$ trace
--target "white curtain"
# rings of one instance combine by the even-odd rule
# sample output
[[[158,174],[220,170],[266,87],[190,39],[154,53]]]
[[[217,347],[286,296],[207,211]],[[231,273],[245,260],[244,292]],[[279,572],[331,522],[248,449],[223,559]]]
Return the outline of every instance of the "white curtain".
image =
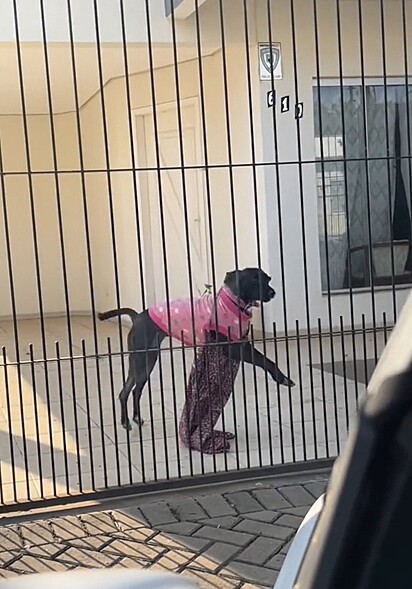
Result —
[[[321,250],[322,288],[327,291],[329,278],[329,289],[334,290],[348,287],[348,262],[350,256],[351,276],[363,276],[365,271],[365,251],[362,246],[390,241],[395,207],[395,197],[399,199],[399,187],[396,183],[396,164],[400,165],[397,173],[402,175],[404,190],[403,198],[404,210],[408,217],[407,223],[410,227],[411,202],[410,193],[410,167],[408,158],[395,160],[395,138],[398,131],[398,150],[402,156],[409,156],[407,102],[410,98],[410,91],[403,86],[387,86],[386,99],[384,86],[352,86],[343,88],[343,97],[340,87],[321,87],[321,109],[319,114],[318,89],[314,88],[315,100],[315,134],[325,145],[325,138],[340,138],[344,145],[341,157],[324,153],[323,165],[317,164]],[[341,232],[328,231],[329,224],[324,215],[326,202],[332,197],[324,177],[329,177],[331,170],[335,170],[341,180],[340,189],[343,195],[339,198],[340,206],[344,206],[344,222],[340,224]],[[346,160],[346,167],[341,160],[344,153]]]

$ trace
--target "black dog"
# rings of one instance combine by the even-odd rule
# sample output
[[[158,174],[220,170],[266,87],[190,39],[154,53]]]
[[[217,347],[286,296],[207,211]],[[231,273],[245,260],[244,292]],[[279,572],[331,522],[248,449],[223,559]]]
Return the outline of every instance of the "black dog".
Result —
[[[166,336],[166,332],[158,327],[151,318],[147,309],[140,314],[129,308],[116,309],[98,314],[100,320],[104,320],[122,315],[128,315],[132,320],[133,324],[128,335],[129,366],[127,379],[119,396],[121,408],[121,425],[129,431],[132,427],[128,418],[127,405],[128,397],[133,389],[133,422],[140,424],[144,422],[140,419],[139,408],[141,395],[144,387],[156,363],[160,350],[160,345]],[[251,307],[258,306],[260,302],[266,303],[273,299],[276,293],[270,285],[271,278],[259,268],[247,268],[227,273],[223,284],[232,294],[234,300],[240,311],[245,311]],[[293,387],[295,383],[284,375],[271,360],[258,351],[246,337],[234,342],[231,337],[230,349],[225,350],[233,358],[252,364],[267,371],[275,381],[282,385]],[[230,341],[220,334],[211,333],[216,336],[217,341]]]

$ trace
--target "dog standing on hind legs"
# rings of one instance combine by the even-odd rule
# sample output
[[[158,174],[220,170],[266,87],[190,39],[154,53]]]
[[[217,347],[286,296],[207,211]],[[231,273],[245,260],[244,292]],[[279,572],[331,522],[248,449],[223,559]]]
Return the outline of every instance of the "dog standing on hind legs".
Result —
[[[123,427],[130,430],[132,426],[128,418],[127,401],[133,390],[133,422],[143,424],[140,415],[140,401],[143,389],[157,361],[162,341],[169,335],[183,342],[188,346],[202,346],[213,337],[223,345],[219,346],[223,355],[239,363],[243,361],[266,370],[277,383],[293,388],[294,383],[279,370],[274,362],[257,350],[247,336],[252,316],[252,309],[273,299],[276,291],[270,286],[271,277],[258,268],[247,268],[227,273],[222,288],[216,295],[206,295],[195,300],[179,300],[152,306],[140,313],[128,308],[115,309],[99,314],[101,320],[127,315],[132,319],[132,326],[128,335],[129,366],[127,379],[119,396],[121,411],[121,423]],[[212,447],[210,451],[214,453],[224,450]],[[182,438],[186,446],[191,443]],[[198,447],[202,451],[209,451]],[[213,424],[208,424],[209,429]]]

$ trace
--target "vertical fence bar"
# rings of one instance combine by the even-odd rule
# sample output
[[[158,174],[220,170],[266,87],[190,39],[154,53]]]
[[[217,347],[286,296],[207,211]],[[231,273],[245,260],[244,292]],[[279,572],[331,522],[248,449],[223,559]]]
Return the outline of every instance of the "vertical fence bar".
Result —
[[[144,452],[144,447],[143,432],[142,428],[143,424],[143,420],[141,410],[141,398],[139,399],[138,416],[138,436],[140,448],[140,454],[142,477],[142,483],[146,482],[146,466]],[[131,446],[130,437],[129,435],[126,436],[127,458],[129,470],[129,481],[133,481],[133,475],[131,453]],[[145,364],[147,373],[150,372],[148,362],[148,353],[147,348],[143,351],[130,350],[129,342],[128,344],[128,360],[129,366],[128,370],[130,370],[130,364],[132,361],[132,352],[137,353],[145,353]],[[148,376],[146,385],[148,390],[147,394],[148,394],[150,406],[152,411],[151,397],[152,399],[151,378],[150,373]],[[135,415],[135,401],[133,398],[133,412]],[[122,354],[122,364],[124,361],[124,351]],[[153,420],[151,420],[152,426],[153,427]]]
[[[36,372],[35,367],[34,352],[33,345],[29,343],[29,354],[31,374],[34,415],[36,439],[37,458],[39,470],[38,471],[39,477],[40,495],[43,499],[44,495],[43,469],[42,465],[43,463],[42,456],[42,446],[40,437],[39,416],[37,393]]]
[[[229,185],[231,204],[231,218],[232,224],[233,246],[235,266],[236,271],[239,267],[238,245],[236,237],[236,208],[234,194],[233,156],[231,133],[231,121],[230,116],[229,93],[228,75],[225,28],[225,18],[223,4],[223,0],[219,0],[219,20],[220,36],[222,52],[222,68],[224,92],[224,106],[226,129],[225,137],[227,144],[227,153],[228,159],[227,164],[229,175]]]
[[[132,100],[130,82],[130,73],[126,27],[124,0],[119,0],[121,26],[123,59],[126,96],[126,103],[128,114],[128,127],[133,184],[133,191],[135,208],[136,228],[136,238],[138,251],[140,286],[142,304],[142,308],[146,309],[147,303],[144,269],[144,265],[142,241],[142,229],[140,219],[141,208],[140,210],[138,183],[136,178],[139,163],[136,159],[135,148],[135,137],[132,116]],[[132,480],[132,473],[131,469],[132,459],[131,450],[130,437],[127,433],[126,440],[127,452],[130,471],[130,483]],[[143,445],[141,425],[139,425],[139,433],[141,449],[142,471],[143,483],[145,479],[145,473]],[[124,356],[122,353],[122,365],[124,361]]]
[[[181,478],[182,474],[182,463],[180,450],[179,435],[179,423],[177,415],[178,410],[177,406],[176,395],[174,391],[172,391],[172,403],[173,419],[175,438],[176,449],[177,463],[177,468],[178,478]],[[180,335],[181,349],[184,345],[184,335],[183,330]],[[184,378],[184,383],[186,386],[186,375]]]
[[[380,18],[381,38],[382,60],[384,95],[385,125],[386,168],[388,185],[388,220],[390,231],[390,242],[391,256],[390,254],[391,272],[392,301],[394,320],[396,322],[397,314],[397,308],[396,293],[394,277],[395,270],[394,253],[394,237],[392,217],[391,174],[391,160],[389,134],[388,96],[387,79],[386,41],[384,0],[380,0]],[[401,160],[398,162],[400,166]],[[395,165],[397,163],[395,159]]]
[[[217,305],[216,306],[217,286],[215,260],[215,253],[212,202],[210,180],[210,176],[209,153],[207,135],[206,104],[205,99],[203,61],[201,37],[201,31],[199,11],[199,0],[195,0],[196,47],[197,51],[198,76],[199,80],[200,109],[202,133],[202,143],[204,164],[205,178],[206,205],[207,211],[207,224],[210,254],[210,261],[212,290],[214,298],[214,320],[216,325],[218,324]],[[227,455],[225,454],[224,458],[226,470],[227,468]],[[218,374],[219,388],[221,391],[221,380]],[[225,425],[223,425],[223,430],[225,433]],[[222,417],[224,421],[224,411]],[[217,344],[218,338],[215,339]]]
[[[270,404],[271,403],[270,398],[269,379],[267,370],[264,370],[265,388],[265,395],[267,411],[267,419],[269,450],[269,462],[272,466],[274,463],[273,449],[272,430],[272,414]],[[267,352],[267,347],[265,343],[264,355],[265,353],[265,357]]]
[[[221,379],[220,371],[218,371],[218,385],[221,405],[223,408],[221,415],[223,435],[226,436],[227,431],[226,426],[225,408],[223,403],[223,399]],[[226,451],[223,455],[224,465],[225,471],[229,470],[228,469],[228,456]],[[220,353],[224,355],[223,345],[220,349]],[[232,345],[230,343],[226,343],[227,347],[229,347]],[[217,308],[216,310],[216,316],[217,314]],[[235,393],[232,391],[232,395]],[[217,336],[218,339],[218,333]],[[217,346],[217,340],[216,343]],[[215,307],[216,309],[216,304]],[[209,382],[209,377],[208,380]]]
[[[66,489],[66,493],[69,494],[70,492],[70,478],[68,462],[68,456],[66,434],[66,421],[64,405],[64,396],[62,380],[60,349],[59,342],[56,340],[55,345],[56,362],[58,381],[58,388],[59,404],[61,421],[62,431],[63,458],[64,464],[65,483]]]
[[[304,403],[303,394],[302,365],[301,345],[300,338],[300,331],[299,322],[300,321],[296,320],[295,327],[296,335],[297,357],[298,370],[300,411],[301,415],[302,440],[303,448],[303,458],[306,462],[307,458],[307,450],[306,437],[305,418]],[[313,429],[315,444],[315,454],[316,452],[316,423],[317,422],[313,421]]]
[[[65,246],[63,218],[57,153],[56,136],[50,70],[50,65],[47,34],[46,31],[46,20],[44,6],[44,0],[40,0],[40,8],[42,35],[43,57],[45,69],[46,85],[51,145],[54,183],[56,194],[56,207],[58,223],[58,229],[62,270],[63,286],[67,328],[68,348],[70,359],[70,367],[71,387],[74,400],[76,400],[76,390],[73,351],[72,329],[70,303],[67,266]],[[79,430],[76,411],[74,415],[75,423],[75,438],[77,455],[79,452]],[[78,465],[78,473],[79,481],[81,481],[81,469],[79,460]]]
[[[248,415],[247,398],[247,389],[245,369],[243,350],[244,349],[240,348],[240,358],[241,356],[240,365],[240,369],[242,380],[242,394],[244,414],[244,420],[245,436],[246,446],[247,464],[247,468],[250,468],[250,450],[249,427]]]
[[[383,327],[384,343],[386,347],[386,345],[388,340],[387,325],[387,317],[385,312],[383,312]]]
[[[163,440],[163,445],[165,461],[165,467],[166,479],[169,480],[170,478],[170,472],[169,457],[167,437],[166,416],[165,405],[164,385],[162,355],[159,351],[158,361],[159,369],[160,393],[160,400],[162,420]],[[172,346],[171,342],[171,338],[169,338],[169,346]]]
[[[358,0],[359,37],[360,49],[361,82],[362,92],[363,124],[365,168],[365,183],[367,202],[368,247],[369,273],[371,299],[372,321],[374,336],[374,350],[375,362],[377,359],[376,316],[375,287],[372,272],[373,264],[372,245],[371,211],[370,192],[369,169],[369,146],[367,120],[367,109],[366,78],[365,69],[364,46],[363,21],[363,4],[362,0]]]
[[[12,317],[14,343],[16,358],[16,367],[18,386],[18,392],[19,398],[22,398],[22,383],[20,347],[17,316],[17,311],[15,287],[10,231],[4,171],[4,166],[2,140],[0,134],[0,185],[2,201],[2,207],[4,228],[6,249],[7,265]],[[9,418],[10,429],[12,425],[10,406],[10,396],[11,392],[8,385],[7,362],[6,348],[3,348],[3,357],[5,368],[5,384],[6,388],[5,392]],[[15,468],[13,465],[13,480],[14,500],[17,501],[17,490],[15,478]],[[27,443],[24,435],[23,440],[23,456],[27,458]]]
[[[227,55],[226,37],[225,28],[225,17],[223,5],[223,0],[219,0],[218,6],[219,10],[219,24],[222,53],[222,67],[224,94],[224,109],[226,128],[225,136],[227,144],[227,165],[229,176],[229,185],[231,209],[231,216],[235,269],[239,270],[239,257],[236,222],[236,215],[235,192],[233,167],[233,154],[231,132],[231,123],[229,97],[229,85],[228,78]],[[243,358],[243,348],[240,349],[241,361],[242,393],[245,403],[246,397],[246,386],[244,365]],[[250,451],[248,437],[246,435],[246,451],[248,458],[248,466],[250,465],[249,458]],[[245,426],[247,434],[247,410],[245,416]]]
[[[336,0],[337,26],[338,56],[339,70],[340,104],[342,116],[342,129],[343,143],[342,147],[343,153],[343,164],[345,184],[346,233],[347,233],[348,265],[348,277],[350,320],[352,336],[352,353],[354,360],[354,375],[356,398],[358,400],[358,384],[357,361],[355,326],[355,320],[354,301],[352,281],[352,262],[350,253],[351,245],[350,212],[348,189],[348,169],[346,139],[346,124],[345,107],[344,88],[343,65],[342,35],[341,24],[340,0]]]
[[[122,486],[121,473],[119,451],[119,441],[117,429],[116,410],[116,406],[114,388],[113,360],[112,354],[111,338],[107,337],[106,341],[107,349],[107,356],[109,372],[110,387],[111,401],[111,406],[113,414],[113,419],[112,423],[113,427],[113,433],[115,449],[116,472],[117,484],[120,488],[121,484]],[[142,444],[140,444],[141,453],[142,451]],[[144,462],[142,459],[142,463],[144,466]],[[143,479],[144,482],[144,476]]]
[[[22,389],[19,393],[19,401],[18,405],[19,409],[19,417],[21,428],[21,437],[23,444],[23,459],[24,463],[25,479],[27,494],[27,498],[30,502],[31,496],[30,486],[29,463],[29,456],[27,450],[27,445],[25,416],[24,405],[25,407],[24,398],[24,394]],[[13,421],[11,421],[9,426],[13,429]],[[10,414],[13,415],[13,410]]]
[[[183,204],[183,212],[185,232],[185,241],[187,260],[188,279],[191,310],[191,326],[193,337],[194,345],[194,352],[196,356],[196,333],[195,320],[194,297],[194,289],[192,271],[192,255],[190,243],[190,230],[189,221],[188,198],[185,169],[186,165],[185,161],[184,138],[183,120],[181,106],[181,96],[177,42],[175,14],[173,9],[171,15],[173,55],[173,64],[175,88],[175,92],[177,116],[177,125],[179,137],[179,155],[181,174],[181,180]],[[175,382],[173,352],[172,340],[170,340],[170,353],[172,368],[172,385],[175,389]],[[214,471],[216,471],[216,458],[214,453],[213,458]],[[214,438],[214,433],[212,429],[212,438]],[[179,452],[179,448],[177,443],[177,452]],[[180,458],[178,454],[178,463]],[[200,165],[196,162],[196,166]],[[213,294],[216,295],[216,290]]]
[[[292,453],[292,462],[296,462],[296,444],[295,429],[294,416],[293,407],[293,403],[289,395],[288,402],[288,407],[289,419],[291,431]],[[299,324],[297,319],[296,324],[295,324],[297,328],[299,328]]]
[[[185,394],[184,399],[184,403],[187,407],[188,397],[187,393],[188,379],[186,359],[186,350],[184,340],[182,337],[182,344],[181,348],[182,358],[182,363],[184,384],[184,388]],[[194,476],[193,462],[193,458],[191,445],[189,444],[188,450],[189,456],[189,472],[190,476]],[[189,433],[189,416],[186,410],[186,428]],[[181,426],[179,421],[179,432]]]
[[[215,429],[212,425],[213,419],[212,410],[212,406],[211,402],[213,398],[213,393],[209,377],[211,373],[210,368],[210,356],[209,352],[212,347],[218,345],[219,334],[216,332],[216,341],[212,342],[208,341],[206,345],[207,352],[206,353],[206,364],[205,369],[206,373],[208,394],[209,399],[208,408],[209,417],[211,430],[212,446],[215,447],[215,440],[216,438]],[[213,468],[213,472],[217,472],[217,461],[215,453],[212,454]],[[221,384],[220,371],[218,375],[219,387],[219,394],[222,399],[222,389]],[[217,356],[223,353],[223,345],[222,347],[216,348]],[[225,452],[224,457],[225,464],[227,465],[227,457]],[[224,412],[222,412],[222,417],[224,420]],[[196,355],[196,348],[194,351]],[[226,428],[223,426],[223,430]],[[231,344],[227,344],[228,346]],[[199,395],[200,398],[200,392]]]
[[[73,86],[76,120],[76,126],[77,142],[80,166],[81,190],[82,195],[83,215],[84,228],[86,244],[89,289],[92,319],[93,335],[93,339],[97,385],[98,390],[102,392],[100,369],[98,359],[99,347],[97,331],[95,293],[94,278],[91,248],[90,225],[87,198],[87,193],[82,132],[81,117],[81,108],[79,94],[78,76],[75,49],[73,22],[71,4],[71,0],[67,0],[68,22],[70,46],[71,66],[73,78]],[[102,444],[103,462],[106,463],[106,456],[104,444],[104,438],[102,433]],[[88,399],[88,388],[86,384],[85,394]],[[84,367],[87,369],[87,362]]]
[[[277,204],[277,211],[278,233],[281,281],[282,296],[283,318],[283,325],[285,336],[285,342],[286,364],[287,374],[290,375],[290,351],[288,327],[287,297],[286,288],[286,276],[285,267],[284,244],[281,188],[279,161],[279,148],[278,125],[276,108],[272,108],[272,117],[274,144],[274,170],[276,186]],[[270,46],[272,46],[272,21],[271,0],[267,0],[267,5],[268,36]],[[272,68],[270,81],[272,94],[275,95],[274,73]],[[279,421],[279,429],[283,437],[281,421]],[[275,354],[277,354],[277,345],[275,340]],[[279,397],[279,385],[277,385],[278,399]],[[283,452],[283,441],[281,441],[282,452]],[[276,325],[273,332],[275,338]],[[284,456],[282,453],[282,463],[284,462]]]
[[[81,461],[81,455],[82,455],[80,443],[80,436],[78,414],[77,391],[75,380],[75,373],[73,351],[71,348],[69,355],[68,361],[70,365],[70,370],[72,381],[72,405],[74,421],[73,425],[75,429],[74,436],[75,434],[75,448],[77,464],[77,473],[79,484],[79,492],[82,493],[83,491],[83,477]]]
[[[105,92],[105,83],[103,74],[102,54],[100,32],[100,26],[97,0],[93,0],[95,32],[96,36],[96,51],[98,71],[100,103],[103,130],[106,182],[109,207],[110,227],[111,240],[113,260],[113,265],[115,289],[115,299],[117,308],[121,308],[121,298],[119,282],[118,257],[113,199],[113,191],[111,175],[109,144]],[[119,315],[117,322],[118,326],[119,341],[121,353],[123,351],[123,344],[122,323]],[[102,445],[104,445],[104,415],[101,410],[101,433]],[[123,381],[125,381],[125,375],[124,364],[122,361],[122,373]],[[106,473],[106,455],[104,451],[103,455],[104,467]],[[101,390],[101,381],[99,384],[99,390]],[[107,486],[107,479],[104,485]]]
[[[261,245],[258,190],[256,150],[255,141],[254,106],[253,99],[252,76],[250,61],[249,15],[247,5],[247,0],[243,0],[244,39],[247,80],[248,110],[251,157],[251,161],[250,165],[252,170],[253,188],[254,219],[256,239],[256,245],[257,265],[261,270],[262,266]],[[267,352],[266,331],[263,305],[260,305],[260,315],[262,327],[262,341],[263,353],[266,358]],[[266,369],[265,371],[265,388],[266,398],[269,399],[269,384]],[[259,436],[259,457],[261,465],[260,434]],[[260,293],[262,296],[262,285],[259,280]],[[268,417],[270,414],[270,408],[268,404]],[[258,403],[256,409],[258,412]]]
[[[154,480],[158,481],[157,470],[156,442],[155,427],[154,419],[153,398],[153,394],[151,380],[149,375],[147,386],[148,384],[149,407],[149,415],[151,431],[152,443],[153,471]],[[147,339],[147,335],[145,333],[145,349],[146,369],[149,373],[148,367],[149,367],[149,356],[151,344]],[[159,363],[161,362],[160,358],[161,352],[160,348],[161,344],[158,336],[153,343],[155,349],[159,355]],[[142,431],[140,425],[141,439],[142,444]]]
[[[218,335],[216,333],[216,342],[207,341],[205,348],[199,352],[202,354],[204,349],[206,355],[206,359],[204,369],[206,373],[208,396],[208,416],[211,433],[212,446],[214,449],[216,436],[214,427],[212,425],[213,418],[212,413],[212,391],[209,378],[210,372],[210,350],[215,344],[217,347]],[[200,399],[201,401],[201,391],[198,384],[202,380],[198,380],[198,367],[196,361],[196,380],[197,378],[196,390],[199,401],[199,416],[201,416]],[[217,462],[215,452],[212,453],[213,472],[217,472]],[[202,422],[199,427],[201,440],[203,441],[202,428]],[[217,349],[217,355],[222,352],[222,348],[220,348],[220,353]],[[197,352],[195,347],[194,352],[196,357]],[[219,394],[221,394],[221,385],[219,388]]]
[[[81,341],[81,349],[83,369],[84,386],[86,409],[87,426],[88,434],[88,443],[89,457],[91,473],[91,486],[92,490],[96,490],[95,473],[95,467],[94,454],[93,450],[94,448],[92,434],[92,424],[90,408],[89,389],[89,381],[87,365],[87,356],[86,343],[83,338]]]
[[[64,457],[65,465],[67,462],[67,448],[65,435],[64,416],[64,399],[67,399],[66,393],[63,389],[63,381],[61,367],[61,359],[59,346],[59,342],[55,342],[56,355],[58,353],[56,364],[58,379],[59,396],[62,419],[62,435],[64,447]],[[74,391],[75,386],[74,375],[74,365],[73,367],[72,393],[73,391],[72,403],[74,423],[75,448],[77,463],[77,473],[79,484],[79,491],[82,492],[82,473],[80,459],[80,450],[79,433],[76,397]],[[69,361],[74,363],[72,353],[70,351]],[[45,371],[48,370],[49,362],[45,360]],[[67,491],[69,494],[69,479],[67,479]]]
[[[246,445],[246,460],[247,468],[251,468],[250,436],[249,435],[250,429],[249,425],[248,414],[247,393],[245,383],[245,368],[243,358],[242,347],[240,350],[241,361],[240,362],[240,368],[242,375],[242,379],[243,387],[242,396],[244,416],[245,439]]]
[[[334,422],[334,426],[336,438],[337,450],[338,455],[340,451],[340,432],[339,423],[338,404],[336,387],[332,389],[333,400]],[[331,335],[331,330],[329,330],[329,339],[333,341],[331,341],[331,346],[334,346],[334,341],[333,332]]]
[[[236,459],[236,467],[238,471],[241,468],[240,455],[238,433],[238,427],[239,429],[237,418],[236,399],[234,396],[233,401],[233,415],[234,429],[235,439],[234,439]],[[228,344],[228,358],[230,369],[230,382],[234,382],[235,378],[234,378],[232,365],[233,355],[232,346]]]
[[[146,309],[146,295],[144,271],[142,240],[142,230],[140,220],[140,213],[138,183],[136,176],[138,163],[136,160],[135,148],[134,146],[135,140],[132,117],[132,104],[130,82],[130,73],[128,53],[128,45],[126,32],[125,19],[124,0],[119,0],[121,26],[123,59],[126,96],[126,102],[128,114],[128,127],[133,184],[133,191],[135,207],[136,225],[136,238],[138,250],[140,285],[142,302],[142,307]]]
[[[259,395],[257,378],[256,367],[254,361],[254,356],[255,342],[253,325],[251,325],[251,331],[250,329],[251,337],[251,346],[252,364],[253,380],[255,401],[256,421],[258,452],[259,466],[261,467],[263,465],[262,456],[262,439],[260,427],[259,404],[259,400],[258,395]]]
[[[100,105],[103,130],[106,184],[107,185],[110,219],[110,229],[112,249],[116,304],[119,309],[121,306],[121,300],[119,282],[118,260],[116,233],[114,216],[113,195],[110,160],[106,105],[105,92],[105,84],[103,74],[102,51],[101,46],[99,17],[97,0],[93,0],[95,33],[96,35],[96,51],[99,86]],[[118,319],[119,339],[121,350],[123,352],[123,342],[120,316]],[[124,380],[124,367],[122,367],[122,375]]]
[[[308,357],[309,363],[310,385],[313,391],[314,386],[313,375],[313,359],[311,337],[310,304],[308,268],[306,252],[307,252],[306,222],[305,217],[305,205],[303,175],[302,141],[301,136],[301,121],[297,116],[296,121],[296,133],[298,160],[298,173],[299,187],[300,209],[301,232],[302,238],[302,254],[305,298],[305,311],[308,340]],[[293,73],[294,79],[294,91],[295,103],[298,104],[300,95],[299,88],[298,56],[295,21],[295,0],[290,0],[290,12],[292,39]]]
[[[26,172],[28,184],[30,208],[31,226],[33,241],[33,248],[35,267],[37,300],[39,312],[42,354],[44,359],[47,360],[47,350],[43,301],[43,291],[41,281],[41,273],[38,240],[37,221],[35,207],[35,197],[33,183],[33,175],[31,162],[30,145],[30,141],[28,127],[28,117],[26,105],[21,45],[18,13],[17,0],[13,0],[13,8],[14,30],[16,41],[16,51],[20,101],[22,112],[22,121],[25,152]],[[46,395],[49,400],[50,398],[49,377],[46,369],[45,374]],[[26,440],[23,444],[25,457],[25,461],[27,464],[27,455]],[[27,487],[29,490],[29,482],[27,479]]]
[[[162,254],[164,269],[165,290],[167,306],[167,310],[168,332],[171,333],[170,301],[169,274],[168,263],[166,249],[166,233],[164,212],[163,193],[161,155],[159,136],[159,124],[157,108],[156,85],[154,71],[154,61],[152,39],[152,31],[150,7],[149,0],[145,0],[145,7],[146,27],[148,42],[148,52],[150,80],[151,105],[153,113],[153,124],[156,170],[158,189],[158,200],[160,215]],[[173,351],[173,346],[171,346],[170,351],[172,378],[175,382]]]
[[[280,384],[276,382],[277,400],[277,412],[279,432],[280,454],[282,464],[286,463],[285,462],[285,452],[283,432],[283,415],[281,403],[281,399]],[[279,354],[278,353],[277,330],[275,321],[273,322],[272,327],[274,346],[275,364],[278,365]],[[292,424],[292,431],[291,435],[293,440],[294,434],[294,429]],[[290,394],[290,391],[287,392]]]
[[[9,430],[8,434],[9,440],[11,469],[12,469],[11,475],[13,488],[13,500],[16,504],[18,500],[16,476],[16,463],[14,439],[12,427],[12,417],[10,399],[10,391],[8,371],[8,360],[6,347],[2,346],[2,355],[4,374],[5,391],[6,401],[6,416],[9,426]],[[19,369],[18,364],[17,367]]]
[[[367,346],[366,329],[366,325],[365,316],[366,315],[362,314],[362,334],[363,346],[364,364],[365,382],[365,386],[367,387],[369,379],[368,368],[368,357]]]
[[[326,451],[326,457],[330,458],[330,448],[329,427],[327,410],[326,395],[325,384],[324,365],[323,342],[323,334],[322,329],[321,320],[322,319],[318,318],[318,330],[319,352],[320,356],[321,376],[322,399],[323,411],[324,431]]]
[[[349,420],[348,397],[348,385],[347,381],[346,360],[345,334],[344,331],[343,316],[340,316],[340,330],[341,350],[342,364],[343,368],[344,390],[344,402],[346,425],[346,433],[349,429]]]
[[[102,456],[103,478],[103,484],[104,488],[108,487],[107,457],[106,454],[106,442],[104,432],[104,415],[102,399],[102,395],[100,393],[97,398],[98,400],[98,414],[100,422],[99,426],[100,432],[100,439],[102,446]],[[98,363],[100,359],[96,358],[96,363]],[[97,390],[101,391],[100,386]],[[86,395],[88,391],[86,388]],[[100,375],[100,368],[99,373]]]
[[[320,81],[321,77],[319,44],[318,15],[317,0],[313,0],[314,29],[315,41],[315,55],[316,67],[317,89],[319,124],[320,146],[322,189],[323,215],[323,227],[325,235],[326,276],[327,280],[327,309],[330,340],[330,349],[332,369],[332,385],[334,398],[336,399],[337,392],[336,388],[335,365],[335,358],[333,334],[333,322],[332,305],[330,277],[329,254],[328,229],[327,220],[326,193],[325,155],[324,153],[323,134],[322,104],[321,85]],[[311,385],[313,388],[313,378]]]

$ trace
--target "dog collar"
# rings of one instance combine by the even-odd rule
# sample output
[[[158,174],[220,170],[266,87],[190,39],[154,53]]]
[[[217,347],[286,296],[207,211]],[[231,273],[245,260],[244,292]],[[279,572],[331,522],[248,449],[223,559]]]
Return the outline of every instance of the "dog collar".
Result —
[[[227,287],[223,287],[221,290],[221,293],[224,293],[229,300],[238,308],[241,313],[244,313],[250,317],[252,316],[252,312],[251,310],[252,306],[251,303],[247,304],[243,301],[237,297],[234,296],[231,290]]]

